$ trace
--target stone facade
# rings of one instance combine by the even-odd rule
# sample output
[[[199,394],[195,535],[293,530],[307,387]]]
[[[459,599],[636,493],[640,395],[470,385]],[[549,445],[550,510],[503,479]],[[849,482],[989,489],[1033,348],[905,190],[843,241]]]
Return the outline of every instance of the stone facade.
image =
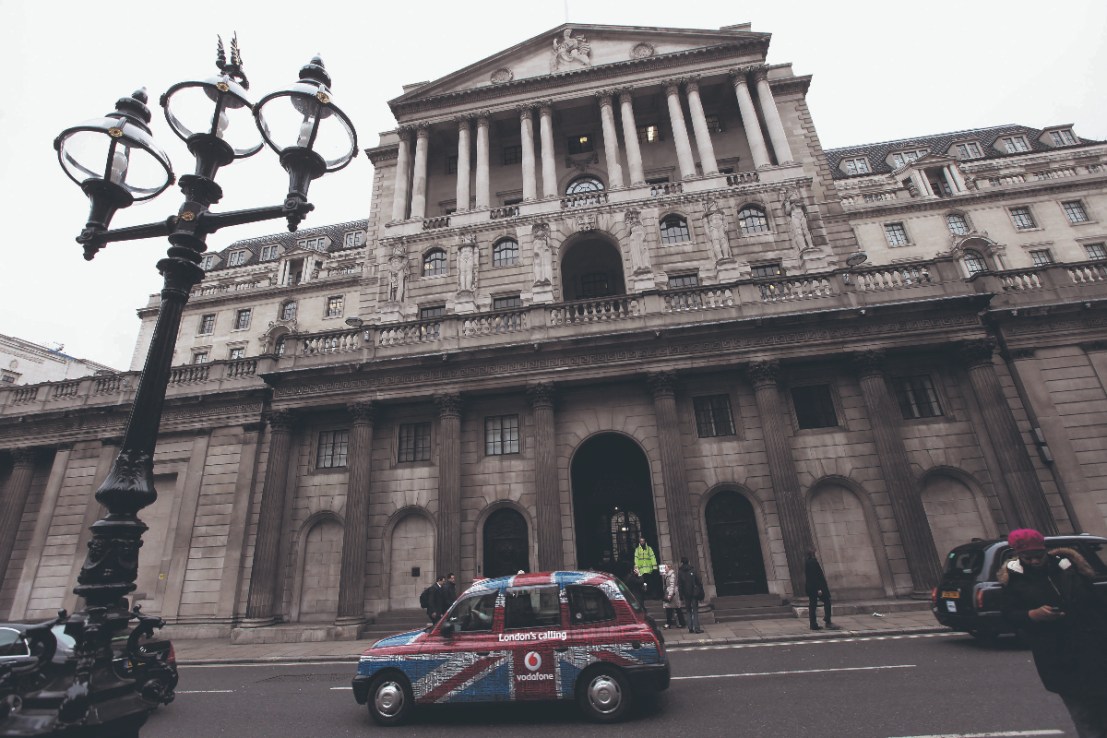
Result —
[[[1077,138],[1070,128],[1005,127],[823,152],[804,97],[810,79],[764,63],[769,37],[743,26],[707,31],[565,25],[433,82],[412,86],[390,103],[399,125],[368,152],[376,167],[368,219],[234,243],[214,255],[184,314],[155,463],[159,500],[148,509],[136,599],[171,622],[177,634],[232,634],[288,622],[327,636],[349,637],[379,613],[411,608],[436,572],[456,572],[461,581],[519,569],[601,567],[621,571],[640,533],[666,562],[687,556],[699,563],[711,596],[772,593],[789,600],[802,588],[803,550],[815,545],[839,597],[911,597],[928,592],[951,545],[1021,527],[1107,534],[1107,314],[1106,145]],[[0,391],[1,572],[0,615],[37,618],[74,603],[70,589],[97,509],[90,496],[107,471],[133,392],[134,372]],[[155,302],[145,309],[134,367],[139,366],[157,316]]]

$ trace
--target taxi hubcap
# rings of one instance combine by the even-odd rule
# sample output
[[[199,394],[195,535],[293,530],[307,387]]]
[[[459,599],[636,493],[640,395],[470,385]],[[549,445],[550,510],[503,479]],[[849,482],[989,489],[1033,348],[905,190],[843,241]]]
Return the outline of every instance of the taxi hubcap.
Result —
[[[386,715],[394,715],[402,708],[404,696],[403,689],[396,682],[386,682],[377,689],[374,700],[375,706],[379,713]]]
[[[589,686],[588,695],[591,703],[599,712],[608,713],[617,709],[621,702],[621,690],[619,684],[608,675],[600,675],[591,681]]]

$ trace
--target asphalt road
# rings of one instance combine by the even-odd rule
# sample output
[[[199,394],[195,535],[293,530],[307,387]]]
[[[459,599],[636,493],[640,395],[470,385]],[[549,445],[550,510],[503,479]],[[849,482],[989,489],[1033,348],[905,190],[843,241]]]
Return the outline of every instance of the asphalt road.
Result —
[[[649,736],[719,736],[851,738],[931,738],[1075,736],[1061,700],[1041,689],[1029,652],[1010,643],[983,649],[964,635],[943,634],[679,649],[669,653],[674,677],[670,690],[638,705],[627,722],[602,727],[583,721],[572,704],[461,706],[419,710],[410,726],[384,731],[371,722],[364,707],[357,705],[349,688],[355,667],[352,663],[182,667],[177,700],[153,714],[141,734],[146,738],[194,738],[198,736],[361,736],[385,734],[392,736],[560,736],[566,733]]]

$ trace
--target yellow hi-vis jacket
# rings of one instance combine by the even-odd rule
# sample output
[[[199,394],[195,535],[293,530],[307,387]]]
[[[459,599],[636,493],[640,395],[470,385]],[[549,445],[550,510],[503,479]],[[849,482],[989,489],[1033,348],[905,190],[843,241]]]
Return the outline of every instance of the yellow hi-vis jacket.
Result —
[[[645,547],[639,546],[635,548],[634,555],[635,569],[636,567],[640,575],[644,575],[652,572],[657,569],[657,562],[655,554],[652,548],[647,545]]]

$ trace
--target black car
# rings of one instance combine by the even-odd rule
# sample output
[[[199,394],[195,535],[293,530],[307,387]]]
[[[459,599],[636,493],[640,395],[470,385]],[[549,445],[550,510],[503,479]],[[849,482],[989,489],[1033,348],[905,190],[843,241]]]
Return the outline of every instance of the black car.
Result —
[[[1012,634],[1016,632],[1001,615],[1002,589],[996,578],[999,568],[1014,555],[1005,539],[993,540],[977,540],[957,547],[948,553],[940,583],[932,592],[932,611],[939,623],[954,630],[968,633],[980,640],[989,640],[1004,634]],[[1046,537],[1046,549],[1072,548],[1086,560],[1096,573],[1095,586],[1107,596],[1107,567],[1102,558],[1107,542],[1107,538],[1084,534]]]

